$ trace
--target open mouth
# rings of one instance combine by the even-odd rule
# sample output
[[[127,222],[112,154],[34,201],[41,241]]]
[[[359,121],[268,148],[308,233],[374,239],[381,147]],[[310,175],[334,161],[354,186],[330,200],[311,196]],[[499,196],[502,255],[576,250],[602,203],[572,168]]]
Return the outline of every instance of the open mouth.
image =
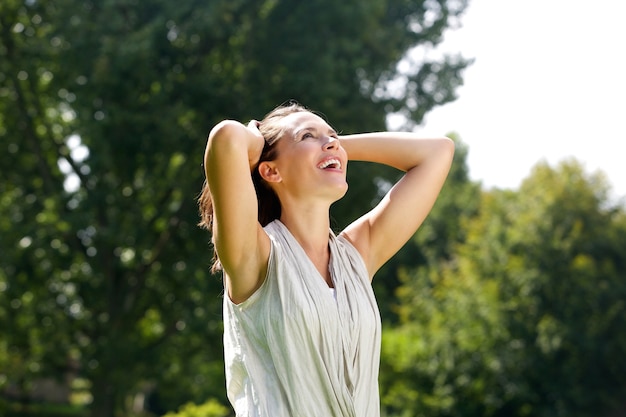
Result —
[[[318,165],[318,168],[323,169],[341,169],[341,163],[339,159],[334,158],[330,158],[325,160]]]

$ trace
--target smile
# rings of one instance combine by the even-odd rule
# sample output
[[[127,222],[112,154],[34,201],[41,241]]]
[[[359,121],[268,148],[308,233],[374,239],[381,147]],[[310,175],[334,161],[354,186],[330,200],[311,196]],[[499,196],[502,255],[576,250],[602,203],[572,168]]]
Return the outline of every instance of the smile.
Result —
[[[329,168],[336,169],[341,169],[341,162],[339,159],[335,158],[330,158],[321,162],[317,167],[321,169],[325,169]]]

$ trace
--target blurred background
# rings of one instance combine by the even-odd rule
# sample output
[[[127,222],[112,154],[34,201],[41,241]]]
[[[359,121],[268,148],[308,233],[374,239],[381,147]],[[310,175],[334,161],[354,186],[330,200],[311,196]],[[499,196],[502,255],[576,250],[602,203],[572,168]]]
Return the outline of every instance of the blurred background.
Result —
[[[207,132],[224,117],[245,122],[292,98],[321,113],[342,133],[408,128],[429,135],[450,135],[458,144],[452,171],[432,214],[410,242],[375,276],[374,285],[384,323],[380,384],[383,416],[626,417],[626,192],[619,148],[624,80],[622,5],[618,0],[589,3],[557,1],[421,0],[300,1],[296,0],[106,0],[3,0],[0,4],[0,416],[171,417],[232,416],[225,394],[222,353],[222,277],[210,275],[210,235],[198,228],[196,201],[204,180],[201,164]],[[339,230],[376,202],[400,173],[367,163],[350,163],[348,195],[332,208],[333,227]]]
[[[591,3],[561,0],[500,1],[496,0],[472,0],[461,20],[462,28],[447,31],[438,51],[460,51],[476,60],[464,73],[464,85],[457,90],[458,99],[427,114],[422,129],[427,134],[451,130],[458,131],[470,148],[468,159],[471,178],[481,180],[484,185],[511,188],[518,187],[533,165],[539,161],[547,161],[552,164],[570,158],[578,159],[590,171],[602,170],[612,183],[614,199],[626,196],[626,173],[620,150],[626,138],[622,120],[626,107],[621,101],[626,94],[626,55],[621,45],[626,36],[626,26],[619,21],[626,13],[626,3],[618,0],[601,0]]]

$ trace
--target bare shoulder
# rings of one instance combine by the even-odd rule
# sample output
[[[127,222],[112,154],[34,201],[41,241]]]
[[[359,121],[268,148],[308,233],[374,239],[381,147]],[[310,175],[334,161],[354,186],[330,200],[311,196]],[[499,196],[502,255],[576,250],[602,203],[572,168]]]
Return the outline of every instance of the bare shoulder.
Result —
[[[242,303],[258,290],[264,282],[267,274],[268,267],[271,248],[271,241],[268,235],[259,225],[257,240],[257,253],[243,258],[238,264],[224,265],[225,277],[225,288],[231,301],[236,304]]]
[[[346,227],[339,235],[343,237],[352,244],[362,257],[366,265],[371,280],[375,272],[375,266],[370,263],[370,227],[368,219],[365,215],[361,217]]]

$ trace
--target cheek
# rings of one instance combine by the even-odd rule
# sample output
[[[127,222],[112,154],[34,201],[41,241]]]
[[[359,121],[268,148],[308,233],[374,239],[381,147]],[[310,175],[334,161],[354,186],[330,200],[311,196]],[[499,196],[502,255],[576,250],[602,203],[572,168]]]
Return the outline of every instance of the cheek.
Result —
[[[345,164],[346,168],[347,168],[349,161],[347,153],[344,148],[340,148],[340,154]]]

